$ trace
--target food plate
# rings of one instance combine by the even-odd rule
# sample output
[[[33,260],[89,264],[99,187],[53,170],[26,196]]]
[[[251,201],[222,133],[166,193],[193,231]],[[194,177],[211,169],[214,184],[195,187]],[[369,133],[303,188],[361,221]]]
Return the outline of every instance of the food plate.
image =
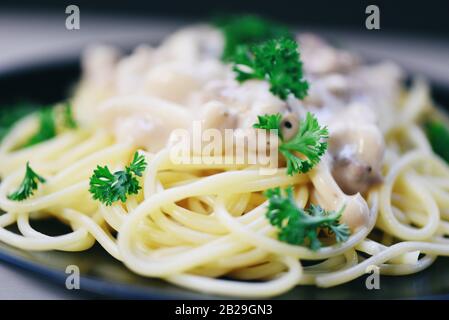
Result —
[[[78,253],[53,251],[47,252],[35,252],[22,250],[0,243],[0,260],[30,271],[38,276],[57,283],[64,290],[67,276],[65,272],[68,265],[77,265],[80,269],[81,277],[80,284],[83,291],[102,297],[149,299],[215,299],[221,297],[197,293],[177,287],[161,280],[145,278],[133,273],[109,255],[98,245],[87,251]],[[334,288],[322,289],[310,286],[300,286],[275,299],[389,299],[416,298],[425,299],[430,298],[449,299],[449,258],[440,257],[431,267],[424,271],[413,275],[398,277],[381,276],[380,289],[367,290],[365,283],[366,276]],[[0,105],[5,106],[22,101],[31,101],[39,103],[53,103],[67,96],[68,91],[80,75],[78,61],[67,60],[62,61],[32,65],[0,74],[0,86],[1,90]],[[63,234],[68,228],[56,221],[50,223],[33,222],[33,228],[50,235]],[[439,105],[449,105],[449,89],[433,84],[433,95]]]

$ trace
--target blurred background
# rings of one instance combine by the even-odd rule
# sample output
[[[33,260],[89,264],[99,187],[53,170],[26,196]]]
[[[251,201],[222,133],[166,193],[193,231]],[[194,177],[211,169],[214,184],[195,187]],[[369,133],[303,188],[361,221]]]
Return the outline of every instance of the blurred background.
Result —
[[[258,0],[165,0],[147,1],[129,0],[125,1],[115,0],[104,1],[96,0],[19,0],[0,0],[0,39],[1,43],[0,62],[0,71],[44,60],[62,59],[68,56],[77,57],[87,44],[97,42],[115,44],[129,49],[140,42],[154,42],[180,26],[187,23],[210,20],[214,15],[226,13],[257,13],[290,24],[300,31],[315,31],[341,45],[360,52],[367,57],[377,59],[385,58],[394,60],[412,72],[424,74],[438,82],[449,82],[449,0],[410,1],[402,0],[389,1],[363,0],[278,0],[274,1]],[[81,13],[80,30],[66,30],[65,25],[65,8],[70,4],[78,5]],[[367,30],[365,26],[366,7],[373,4],[380,8],[380,30]]]
[[[390,31],[448,36],[449,22],[447,18],[449,11],[449,2],[445,0],[432,0],[424,1],[402,0],[387,1],[371,0],[278,0],[274,1],[258,0],[172,0],[168,1],[110,0],[106,1],[96,0],[20,0],[1,0],[3,8],[15,8],[21,10],[59,12],[69,4],[79,5],[85,13],[106,14],[147,18],[156,17],[191,19],[209,19],[211,15],[218,13],[234,13],[238,12],[263,14],[287,22],[295,24],[324,27],[343,27],[362,30],[364,26],[364,12],[366,7],[371,4],[378,5],[382,12],[382,27]]]
[[[86,45],[99,42],[116,45],[127,50],[142,42],[155,44],[169,33],[186,24],[194,22],[208,21],[215,15],[226,13],[256,13],[290,25],[300,32],[310,31],[317,32],[338,45],[358,52],[369,60],[390,59],[401,65],[412,74],[423,75],[437,85],[449,87],[449,0],[406,1],[402,0],[384,1],[347,0],[343,1],[329,0],[277,0],[273,1],[255,0],[159,0],[155,1],[117,0],[100,1],[96,0],[20,0],[0,0],[0,92],[9,93],[8,84],[11,78],[2,82],[2,77],[37,64],[71,60],[76,62]],[[86,294],[70,292],[8,265],[0,262],[0,298],[23,299],[86,298]],[[378,5],[380,12],[380,30],[368,30],[365,25],[367,5]],[[64,24],[68,16],[65,12],[68,5],[77,5],[80,10],[80,30],[68,30]],[[55,91],[66,85],[64,81],[54,77],[45,83]],[[36,74],[36,81],[47,81],[43,73]]]

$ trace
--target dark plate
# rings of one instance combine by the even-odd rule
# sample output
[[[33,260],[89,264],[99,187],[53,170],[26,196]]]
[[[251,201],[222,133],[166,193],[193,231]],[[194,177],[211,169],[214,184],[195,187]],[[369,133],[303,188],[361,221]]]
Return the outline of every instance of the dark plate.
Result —
[[[81,289],[102,297],[157,299],[214,299],[220,297],[197,293],[174,286],[161,280],[145,278],[132,273],[121,263],[112,258],[98,245],[85,252],[69,253],[56,251],[46,252],[34,252],[22,250],[0,243],[0,260],[30,271],[46,278],[61,286],[61,290],[65,290],[66,270],[67,265],[77,265],[81,272]],[[365,299],[432,298],[449,299],[449,258],[440,257],[429,269],[415,275],[396,277],[381,276],[379,290],[366,290],[364,277],[334,288],[322,289],[306,286],[297,287],[276,299]],[[37,65],[31,65],[0,75],[0,106],[6,106],[17,102],[26,101],[42,103],[52,103],[67,97],[68,90],[79,77],[78,61],[63,61]],[[39,230],[48,234],[62,234],[66,228],[58,223],[45,221],[32,223]],[[439,104],[449,106],[449,89],[433,84],[433,95]]]

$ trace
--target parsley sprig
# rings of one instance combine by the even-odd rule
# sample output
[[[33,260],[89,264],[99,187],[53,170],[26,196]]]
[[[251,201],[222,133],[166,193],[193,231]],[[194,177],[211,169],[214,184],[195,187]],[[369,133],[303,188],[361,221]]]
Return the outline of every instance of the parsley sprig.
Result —
[[[326,211],[318,205],[311,204],[308,208],[304,209],[297,206],[293,197],[293,189],[290,187],[285,190],[286,197],[282,195],[280,188],[270,189],[265,192],[265,196],[269,199],[268,209],[266,215],[270,223],[278,229],[278,239],[289,244],[300,245],[306,245],[316,252],[322,245],[318,237],[320,230],[326,230],[329,234],[334,234],[337,242],[343,242],[347,240],[350,234],[350,228],[345,224],[339,222],[343,212],[344,208],[337,212],[333,211]]]
[[[242,45],[237,48],[233,59],[234,65],[233,69],[237,75],[236,79],[241,82],[251,79],[260,79],[267,80],[270,84],[270,91],[284,100],[287,99],[288,95],[292,94],[299,99],[303,99],[307,94],[309,86],[307,82],[303,78],[302,62],[300,60],[297,42],[289,38],[281,38],[277,39],[272,39],[256,45]]]
[[[301,63],[297,43],[294,39],[292,34],[286,27],[261,18],[256,16],[245,16],[233,17],[229,19],[219,20],[217,24],[223,32],[224,38],[224,48],[222,58],[225,62],[232,63],[238,81],[243,82],[250,79],[258,79],[267,80],[270,84],[270,91],[285,101],[290,94],[292,94],[299,99],[303,99],[307,94],[309,86],[307,82],[303,78],[302,61]]]
[[[289,30],[284,26],[255,15],[245,15],[243,16],[234,16],[218,19],[214,22],[221,30],[224,36],[224,42],[225,44],[222,59],[227,62],[232,61],[237,49],[241,45],[245,45],[254,44],[274,38],[283,37],[291,37]]]
[[[275,114],[267,114],[262,116],[258,115],[258,123],[254,124],[253,123],[253,127],[258,129],[273,130],[277,130],[278,137],[279,136],[282,140],[282,133],[280,129],[281,119],[282,121],[282,116],[279,112]]]
[[[144,155],[140,155],[136,152],[130,165],[123,170],[112,173],[107,166],[102,167],[98,165],[90,179],[90,188],[89,190],[95,200],[98,200],[109,206],[114,202],[119,201],[126,202],[128,195],[137,194],[141,188],[137,177],[141,177],[147,165]]]
[[[316,117],[312,113],[308,112],[304,121],[300,121],[298,131],[294,137],[288,141],[283,140],[281,128],[281,114],[275,114],[258,116],[258,122],[252,126],[256,128],[269,130],[276,129],[282,142],[278,149],[285,158],[287,162],[287,174],[292,175],[295,173],[306,173],[316,165],[327,150],[328,145],[326,141],[328,137],[328,129],[324,126],[320,126]],[[299,153],[303,156],[301,158],[295,153]]]
[[[38,183],[44,183],[47,181],[39,175],[30,167],[29,162],[27,162],[25,175],[20,185],[16,191],[9,195],[8,194],[8,199],[15,201],[22,201],[28,198],[33,195],[34,191],[38,188]]]

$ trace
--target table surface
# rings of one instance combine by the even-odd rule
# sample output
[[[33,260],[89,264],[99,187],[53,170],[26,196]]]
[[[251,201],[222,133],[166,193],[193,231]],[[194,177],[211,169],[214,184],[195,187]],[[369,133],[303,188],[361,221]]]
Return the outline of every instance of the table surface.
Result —
[[[0,16],[0,41],[1,45],[0,62],[0,73],[21,66],[40,61],[59,59],[69,56],[77,57],[85,46],[98,42],[128,47],[153,39],[159,39],[186,22],[155,19],[150,19],[85,15],[81,12],[81,29],[69,31],[65,27],[65,13],[30,14],[16,11],[1,11]],[[302,27],[301,30],[313,31],[334,39],[343,46],[359,52],[368,57],[393,60],[411,72],[419,75],[423,75],[439,83],[449,85],[449,39],[425,39],[417,37],[386,34],[383,30],[377,31],[353,32],[342,30],[324,30]],[[35,276],[29,272],[18,269],[0,262],[0,299],[85,299],[94,297],[84,292],[67,289]]]

